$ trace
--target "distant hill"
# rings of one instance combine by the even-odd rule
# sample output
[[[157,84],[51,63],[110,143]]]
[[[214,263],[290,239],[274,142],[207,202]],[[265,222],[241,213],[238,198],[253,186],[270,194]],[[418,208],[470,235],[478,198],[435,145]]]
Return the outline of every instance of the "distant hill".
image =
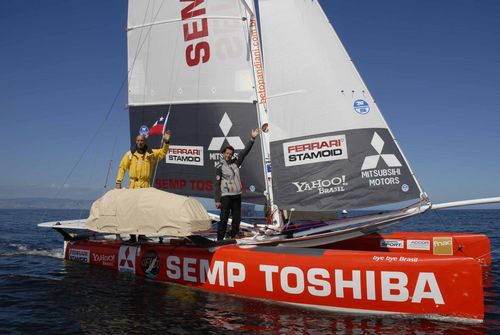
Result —
[[[60,199],[40,198],[16,198],[12,199],[0,199],[0,209],[89,209],[93,201],[91,200]]]

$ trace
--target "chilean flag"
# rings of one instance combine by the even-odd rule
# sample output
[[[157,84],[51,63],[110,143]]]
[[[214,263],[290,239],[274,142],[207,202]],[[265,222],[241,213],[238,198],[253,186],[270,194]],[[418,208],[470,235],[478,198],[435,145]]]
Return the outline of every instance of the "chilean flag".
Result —
[[[166,118],[165,116],[161,116],[148,131],[148,136],[151,135],[162,135],[163,133],[166,120]]]

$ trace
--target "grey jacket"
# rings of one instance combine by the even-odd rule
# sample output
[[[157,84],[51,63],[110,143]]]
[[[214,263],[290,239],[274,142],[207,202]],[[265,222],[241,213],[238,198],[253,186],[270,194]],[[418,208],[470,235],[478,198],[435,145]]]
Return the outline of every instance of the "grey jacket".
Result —
[[[254,139],[250,139],[247,143],[242,152],[238,153],[238,156],[228,163],[222,157],[216,169],[215,194],[215,201],[220,202],[222,196],[237,195],[242,193],[242,187],[239,170],[245,158],[250,151],[254,143]]]

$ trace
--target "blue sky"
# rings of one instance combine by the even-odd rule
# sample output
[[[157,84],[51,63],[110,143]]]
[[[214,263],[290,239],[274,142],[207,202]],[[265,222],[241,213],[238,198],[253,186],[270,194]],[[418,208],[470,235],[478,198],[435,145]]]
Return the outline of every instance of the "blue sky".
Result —
[[[419,0],[322,0],[322,5],[401,146],[424,189],[434,202],[440,202],[500,195],[500,108],[497,100],[500,90],[500,1],[492,0]],[[126,22],[127,2],[123,0],[27,0],[23,1],[1,0],[0,6],[0,129],[4,141],[0,148],[0,198],[35,196],[59,194],[59,197],[82,196],[103,190],[109,160],[114,159],[109,184],[114,182],[118,161],[129,146],[125,89],[121,91],[112,109],[112,104],[126,75]],[[61,186],[90,142],[89,149],[70,177],[64,190],[60,191]],[[94,140],[90,141],[109,111],[109,115]]]

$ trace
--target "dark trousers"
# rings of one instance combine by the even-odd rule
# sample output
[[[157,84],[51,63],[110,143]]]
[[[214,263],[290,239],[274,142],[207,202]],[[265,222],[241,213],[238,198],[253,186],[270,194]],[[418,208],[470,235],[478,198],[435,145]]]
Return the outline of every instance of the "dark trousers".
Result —
[[[220,222],[218,223],[217,234],[217,240],[219,241],[224,239],[226,233],[227,227],[227,223],[231,211],[232,220],[230,236],[233,238],[239,233],[239,229],[241,218],[241,194],[237,195],[223,196],[221,199],[221,207]]]

